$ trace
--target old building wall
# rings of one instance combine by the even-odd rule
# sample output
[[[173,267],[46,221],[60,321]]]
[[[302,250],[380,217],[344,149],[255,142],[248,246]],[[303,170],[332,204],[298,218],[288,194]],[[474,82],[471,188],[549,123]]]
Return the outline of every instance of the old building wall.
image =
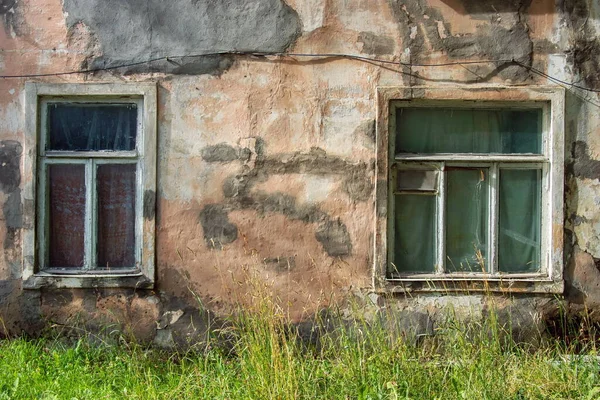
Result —
[[[0,313],[6,332],[36,331],[49,322],[67,325],[81,322],[94,329],[115,323],[143,340],[171,343],[203,330],[201,315],[225,314],[259,284],[265,283],[297,321],[322,308],[356,295],[380,307],[387,304],[399,313],[432,314],[449,302],[466,309],[486,309],[486,300],[479,295],[415,295],[390,299],[370,293],[374,258],[376,88],[380,86],[505,85],[556,85],[535,70],[590,89],[598,89],[600,8],[583,0],[360,0],[351,2],[331,0],[190,1],[0,0],[0,75],[49,75],[0,79],[0,185],[2,257],[0,261]],[[23,213],[35,205],[21,201],[22,179],[33,173],[23,169],[24,85],[28,81],[60,83],[75,82],[156,82],[158,86],[158,133],[156,263],[156,290],[112,289],[21,289],[22,243]],[[566,97],[565,256],[565,297],[573,307],[600,307],[600,245],[598,241],[600,190],[600,101],[595,93],[571,88]],[[230,54],[193,57],[194,54],[239,51],[345,54],[416,64],[431,64],[458,61],[503,60],[479,64],[410,67],[341,57],[289,57]],[[497,301],[534,319],[550,308],[554,296],[524,295]],[[68,71],[105,68],[109,70],[75,74],[51,75]]]

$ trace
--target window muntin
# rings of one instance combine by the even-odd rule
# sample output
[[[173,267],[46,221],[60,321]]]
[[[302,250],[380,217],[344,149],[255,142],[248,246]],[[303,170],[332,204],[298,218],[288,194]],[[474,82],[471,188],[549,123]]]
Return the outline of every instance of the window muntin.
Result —
[[[504,109],[486,105],[486,108],[435,106],[416,106],[407,102],[399,102],[394,105],[392,125],[395,137],[389,139],[389,201],[388,258],[387,279],[415,276],[446,276],[462,275],[479,276],[541,274],[546,272],[542,262],[543,242],[543,187],[547,187],[549,162],[546,155],[543,118],[547,104],[541,103],[527,105],[521,109],[514,107]]]
[[[155,217],[157,145],[157,88],[155,83],[51,83],[25,82],[25,127],[22,180],[23,220],[22,236],[23,266],[22,276],[24,289],[37,289],[45,287],[64,288],[127,287],[141,289],[153,289],[155,280]],[[81,260],[72,261],[58,260],[53,264],[64,267],[48,268],[49,254],[49,242],[50,194],[47,189],[50,177],[47,169],[61,166],[65,169],[83,171],[83,184],[78,185],[81,191],[85,186],[85,200],[80,207],[84,220],[83,238],[83,267]],[[54,146],[47,144],[49,127],[48,122],[49,105],[60,107],[90,108],[88,115],[101,107],[113,107],[110,112],[126,106],[129,118],[135,109],[135,127],[130,123],[128,132],[134,129],[135,145],[114,143],[115,136],[89,135],[85,128],[83,138],[105,137],[109,140],[82,150],[80,145],[74,150],[65,150],[64,145]],[[132,267],[123,267],[130,264],[131,254],[98,239],[102,218],[131,220],[131,209],[113,216],[114,204],[103,199],[102,187],[116,185],[123,189],[130,184],[135,169],[134,255],[135,263]],[[131,224],[111,241],[116,244],[118,237],[127,242],[131,237]],[[132,197],[126,196],[114,199],[119,204],[131,204]],[[62,185],[73,185],[80,176],[80,172]],[[117,164],[116,171],[104,170],[99,166]],[[115,249],[114,254],[108,254],[104,247]],[[119,126],[113,121],[105,125]],[[66,175],[55,173],[53,178]],[[102,177],[109,181],[104,186]],[[65,201],[57,197],[54,202]],[[97,219],[90,223],[92,217]]]
[[[140,155],[143,101],[139,98],[124,99],[120,97],[113,99],[108,97],[99,100],[78,98],[44,99],[41,103],[41,135],[39,180],[38,203],[41,207],[40,214],[46,216],[37,220],[40,235],[39,270],[64,274],[75,273],[122,273],[139,271],[142,244],[141,225],[141,215],[142,193],[138,178],[142,167],[142,159]],[[77,180],[67,178],[77,170]],[[57,191],[56,183],[62,184]],[[73,195],[61,194],[61,190],[68,193]]]

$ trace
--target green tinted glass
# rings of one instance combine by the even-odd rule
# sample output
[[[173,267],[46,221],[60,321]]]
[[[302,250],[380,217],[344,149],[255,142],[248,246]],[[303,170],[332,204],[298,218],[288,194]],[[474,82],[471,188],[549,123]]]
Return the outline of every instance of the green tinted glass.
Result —
[[[436,242],[435,238],[436,226],[436,196],[430,195],[400,194],[394,196],[394,249],[389,273],[392,277],[400,273],[431,273],[435,271],[435,253]]]
[[[408,107],[396,109],[396,132],[395,153],[468,153],[541,154],[541,127],[542,109],[515,110],[509,109],[430,108],[417,108]]]
[[[511,273],[520,272],[536,272],[540,270],[540,262],[541,242],[540,238],[541,222],[541,169],[501,169],[499,187],[499,216],[498,239],[498,271]]]
[[[447,170],[446,215],[446,271],[451,272],[463,271],[468,272],[487,272],[488,214],[488,197],[489,189],[487,168],[452,168]]]

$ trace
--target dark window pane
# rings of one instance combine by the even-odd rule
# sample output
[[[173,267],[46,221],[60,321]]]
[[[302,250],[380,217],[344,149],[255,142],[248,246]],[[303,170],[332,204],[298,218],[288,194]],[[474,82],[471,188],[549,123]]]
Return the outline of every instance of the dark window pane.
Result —
[[[499,272],[535,272],[540,270],[540,257],[541,247],[540,240],[541,218],[541,170],[531,169],[502,169],[500,173],[499,200],[498,257]]]
[[[438,177],[438,171],[432,170],[416,170],[401,170],[397,171],[397,191],[414,191],[433,192],[437,191]]]
[[[488,213],[488,170],[484,168],[452,168],[447,171],[446,216],[446,271],[451,272],[463,271],[468,272],[483,272],[488,271],[487,261]]]
[[[52,164],[48,165],[49,211],[48,245],[49,267],[54,268],[82,268],[84,264],[84,243],[86,198],[85,177],[85,166],[74,164]]]
[[[135,268],[135,204],[136,182],[136,164],[111,164],[98,166],[97,171],[98,226],[97,239],[97,267],[102,269],[125,268]]]
[[[137,123],[137,104],[109,104],[59,103],[50,103],[48,107],[48,126],[47,150],[80,151],[108,150],[112,151],[135,150]]]
[[[396,153],[501,153],[505,154],[524,153],[541,154],[541,109],[515,110],[472,109],[458,108],[398,108],[396,112]]]
[[[390,273],[392,278],[399,273],[433,273],[435,269],[435,250],[436,242],[435,238],[436,226],[436,195],[394,195],[394,248]]]

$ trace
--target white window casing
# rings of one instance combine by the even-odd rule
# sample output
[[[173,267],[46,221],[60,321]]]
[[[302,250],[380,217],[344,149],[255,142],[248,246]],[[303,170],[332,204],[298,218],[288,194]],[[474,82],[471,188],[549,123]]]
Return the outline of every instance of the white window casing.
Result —
[[[484,291],[496,291],[516,293],[561,293],[563,289],[563,212],[564,152],[564,90],[559,87],[539,87],[465,86],[432,88],[426,87],[381,87],[377,89],[377,187],[373,274],[373,284],[375,289],[382,292],[443,291],[479,292]],[[395,128],[396,108],[409,107],[427,108],[433,105],[439,107],[466,107],[472,109],[534,108],[542,110],[542,131],[541,154],[418,154],[410,153],[390,154],[390,141],[395,139]],[[436,218],[436,264],[434,273],[409,273],[391,277],[388,273],[390,250],[394,244],[391,230],[390,189],[392,164],[409,169],[431,169],[440,171],[437,186],[441,192],[436,194],[437,207]],[[488,245],[490,250],[487,261],[490,269],[485,272],[449,272],[444,268],[445,212],[445,173],[441,172],[448,166],[461,167],[483,167],[489,170],[489,228]],[[495,269],[497,264],[498,194],[499,168],[506,169],[540,169],[542,190],[541,199],[541,238],[540,271],[533,273],[500,273]]]
[[[47,286],[73,288],[104,287],[120,287],[153,288],[155,280],[155,227],[157,90],[155,83],[102,83],[52,84],[27,82],[25,93],[25,108],[26,127],[23,160],[23,188],[22,195],[24,207],[23,246],[23,288],[33,289]],[[57,102],[63,103],[120,104],[135,104],[137,111],[136,143],[134,151],[46,151],[45,142],[48,138],[46,118],[48,105]],[[131,268],[111,270],[96,268],[96,237],[97,221],[95,183],[95,166],[109,164],[135,164],[135,247],[134,251],[135,265]],[[85,262],[81,269],[52,269],[46,264],[49,241],[47,234],[47,165],[58,164],[77,164],[85,166],[86,199],[85,224]]]

